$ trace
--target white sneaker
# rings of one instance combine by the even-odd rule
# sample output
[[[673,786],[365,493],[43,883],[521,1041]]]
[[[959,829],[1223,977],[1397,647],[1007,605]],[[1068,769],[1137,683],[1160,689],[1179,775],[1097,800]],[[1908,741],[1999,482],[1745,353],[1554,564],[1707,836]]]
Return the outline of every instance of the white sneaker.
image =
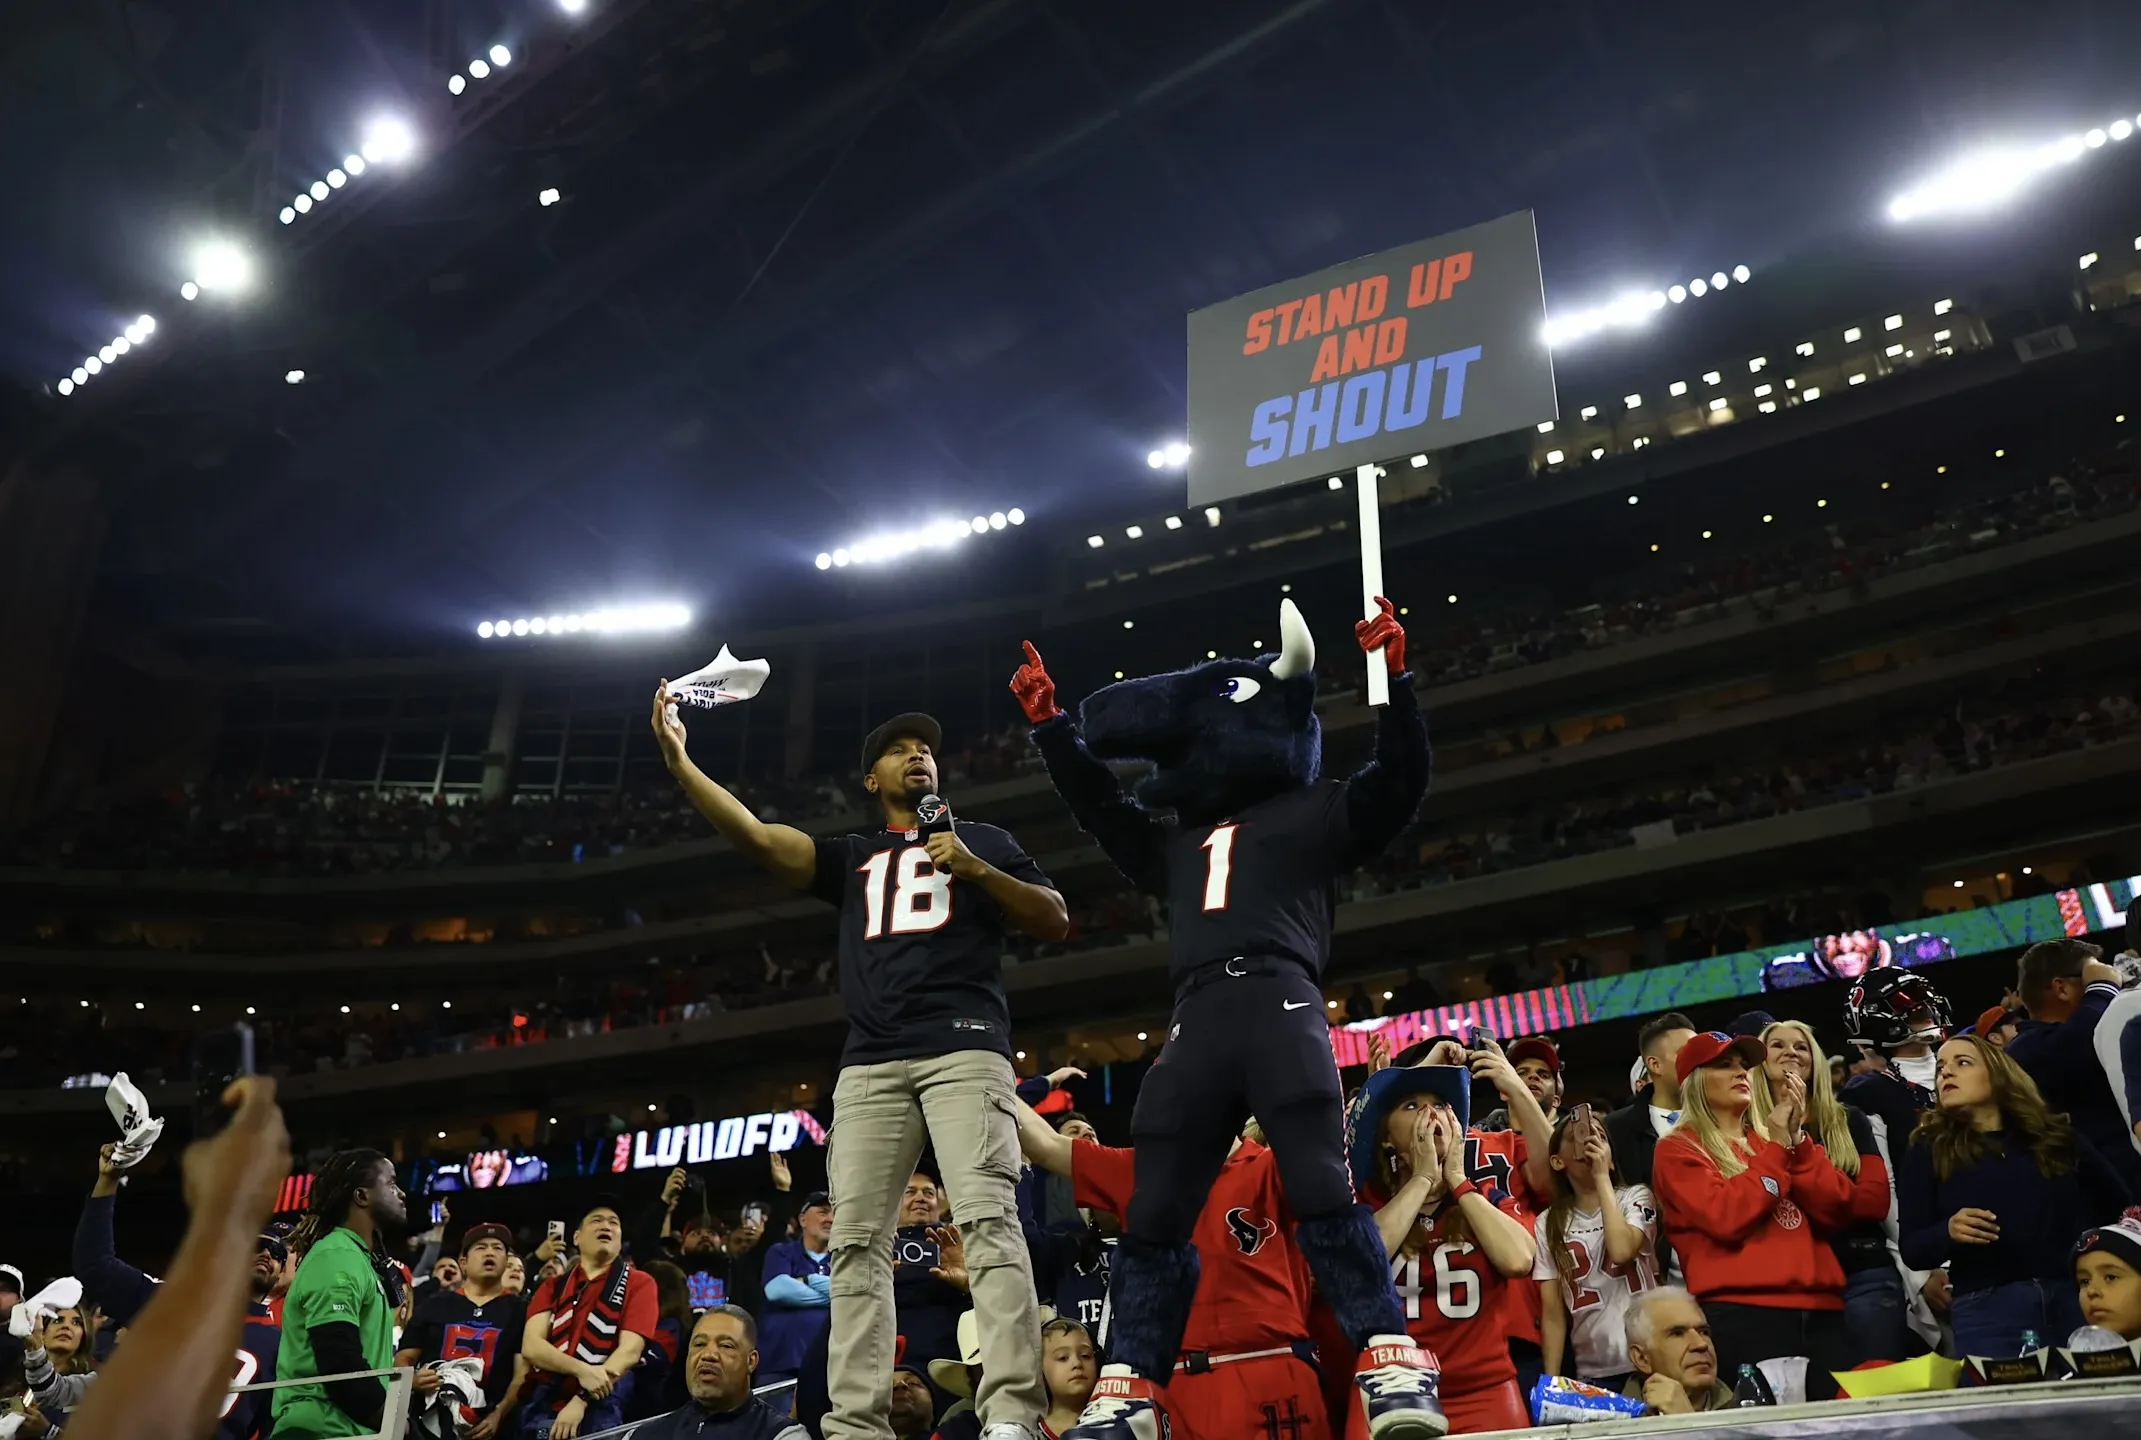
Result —
[[[1439,1401],[1439,1364],[1407,1335],[1374,1336],[1358,1360],[1354,1381],[1372,1440],[1439,1440],[1450,1426]]]

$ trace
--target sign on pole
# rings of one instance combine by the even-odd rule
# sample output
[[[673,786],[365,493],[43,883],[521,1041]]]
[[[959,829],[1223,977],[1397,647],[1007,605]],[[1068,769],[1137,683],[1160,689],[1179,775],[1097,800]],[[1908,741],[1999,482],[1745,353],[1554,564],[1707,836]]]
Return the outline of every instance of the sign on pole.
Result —
[[[1353,469],[1358,483],[1365,615],[1381,589],[1377,463],[1401,454],[1439,449],[1557,418],[1551,358],[1544,336],[1543,290],[1532,214],[1525,211],[1345,263],[1198,310],[1189,316],[1189,503],[1206,505]],[[1387,699],[1387,675],[1379,657],[1369,657],[1370,702]]]

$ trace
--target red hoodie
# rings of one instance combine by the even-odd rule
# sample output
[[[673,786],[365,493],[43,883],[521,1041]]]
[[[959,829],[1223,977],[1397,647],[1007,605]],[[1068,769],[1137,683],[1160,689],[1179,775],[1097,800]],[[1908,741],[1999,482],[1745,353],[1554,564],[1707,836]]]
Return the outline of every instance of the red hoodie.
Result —
[[[1837,1169],[1817,1142],[1806,1138],[1789,1151],[1771,1139],[1758,1137],[1745,1171],[1727,1180],[1709,1155],[1690,1138],[1675,1132],[1658,1141],[1652,1179],[1668,1237],[1683,1261],[1689,1289],[1699,1300],[1793,1309],[1841,1310],[1846,1279],[1828,1238],[1858,1219],[1883,1218],[1887,1212],[1886,1174],[1877,1156],[1864,1156],[1857,1181]],[[1880,1209],[1870,1214],[1877,1194]]]

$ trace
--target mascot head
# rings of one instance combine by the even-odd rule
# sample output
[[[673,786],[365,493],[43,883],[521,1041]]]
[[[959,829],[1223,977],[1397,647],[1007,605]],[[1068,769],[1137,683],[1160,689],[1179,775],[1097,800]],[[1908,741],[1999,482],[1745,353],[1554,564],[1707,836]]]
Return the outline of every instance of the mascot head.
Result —
[[[1304,620],[1291,599],[1280,606],[1281,649],[1269,662],[1224,658],[1175,672],[1118,682],[1087,696],[1079,711],[1079,727],[1091,752],[1104,759],[1148,760],[1156,768],[1135,787],[1138,801],[1149,809],[1176,811],[1188,824],[1217,819],[1271,795],[1316,781],[1320,772],[1320,726],[1315,713],[1314,644]]]

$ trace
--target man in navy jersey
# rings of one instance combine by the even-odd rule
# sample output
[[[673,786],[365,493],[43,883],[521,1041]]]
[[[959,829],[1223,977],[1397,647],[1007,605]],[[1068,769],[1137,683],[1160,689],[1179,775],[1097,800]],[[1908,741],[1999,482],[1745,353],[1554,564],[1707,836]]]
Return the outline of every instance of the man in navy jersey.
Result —
[[[115,1255],[114,1212],[124,1173],[111,1164],[115,1145],[106,1143],[100,1150],[98,1176],[78,1222],[72,1253],[73,1270],[84,1286],[84,1303],[102,1309],[106,1327],[114,1332],[129,1325],[158,1290],[159,1281]],[[289,1252],[279,1236],[262,1234],[248,1270],[248,1305],[231,1381],[233,1387],[275,1379],[281,1331],[266,1303]],[[216,1440],[255,1440],[268,1430],[271,1391],[232,1392],[223,1403],[215,1432]]]
[[[1007,932],[1060,940],[1069,930],[1064,899],[1007,831],[952,819],[937,798],[940,726],[927,714],[901,714],[872,730],[862,749],[863,787],[881,807],[883,826],[876,833],[820,838],[761,820],[692,763],[665,684],[656,694],[651,721],[667,762],[694,805],[736,848],[786,883],[840,907],[840,981],[850,1026],[835,1092],[834,1136],[827,1154],[833,1216],[827,1440],[891,1440],[889,1383],[897,1337],[890,1242],[904,1190],[930,1140],[962,1231],[985,1372],[975,1400],[987,1440],[1031,1440],[1045,1407],[1033,1282],[1014,1197],[1019,1167],[1008,1009],[1000,972]]]
[[[1313,638],[1293,602],[1281,602],[1282,652],[1268,663],[1223,658],[1171,674],[1116,683],[1086,698],[1077,724],[1055,704],[1054,687],[1032,645],[1012,682],[1056,786],[1079,821],[1135,886],[1167,902],[1176,999],[1167,1042],[1142,1084],[1134,1113],[1135,1187],[1113,1268],[1111,1360],[1071,1440],[1165,1440],[1169,1426],[1164,1378],[1174,1371],[1199,1275],[1192,1231],[1243,1123],[1253,1112],[1272,1149],[1303,1256],[1360,1358],[1354,1384],[1374,1440],[1441,1435],[1445,1429],[1430,1362],[1410,1340],[1373,1215],[1356,1203],[1343,1145],[1342,1097],[1320,990],[1342,876],[1381,851],[1412,821],[1429,782],[1430,753],[1393,606],[1379,599],[1380,615],[1355,627],[1363,651],[1381,650],[1392,678],[1371,761],[1346,781],[1321,780]],[[1120,789],[1105,759],[1153,760],[1133,799]]]

